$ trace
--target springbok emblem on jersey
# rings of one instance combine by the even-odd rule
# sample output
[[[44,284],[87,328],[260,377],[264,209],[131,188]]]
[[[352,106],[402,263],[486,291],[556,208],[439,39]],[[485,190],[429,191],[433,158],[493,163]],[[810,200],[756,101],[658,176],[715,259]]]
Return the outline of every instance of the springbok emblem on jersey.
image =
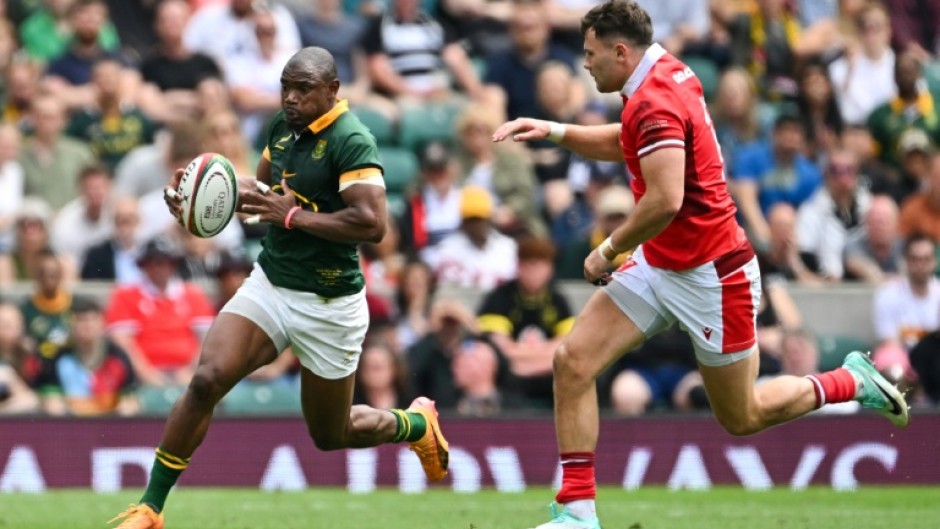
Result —
[[[318,160],[322,158],[325,154],[327,143],[325,140],[319,140],[317,143],[311,156],[313,159]]]

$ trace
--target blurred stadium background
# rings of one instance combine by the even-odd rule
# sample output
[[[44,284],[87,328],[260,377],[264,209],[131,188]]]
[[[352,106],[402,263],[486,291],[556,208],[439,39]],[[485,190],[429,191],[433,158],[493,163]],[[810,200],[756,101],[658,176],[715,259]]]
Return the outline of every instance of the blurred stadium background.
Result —
[[[288,352],[241,384],[221,403],[210,435],[180,483],[184,487],[243,487],[281,492],[326,487],[373,495],[361,499],[332,492],[262,496],[204,490],[171,498],[180,508],[179,527],[205,527],[198,502],[222,500],[236,515],[225,527],[308,526],[269,518],[307,516],[291,498],[322,516],[322,505],[335,501],[373,525],[364,501],[389,506],[392,518],[424,513],[411,527],[493,527],[539,519],[506,517],[524,499],[540,508],[557,476],[551,419],[551,353],[594,288],[579,281],[583,259],[631,210],[630,176],[622,165],[585,161],[549,143],[494,146],[488,137],[500,122],[523,115],[592,125],[619,119],[620,97],[597,93],[580,64],[579,18],[597,0],[0,0],[0,431],[0,528],[91,527],[143,485],[163,419],[191,375],[203,332],[252,267],[265,228],[234,222],[221,236],[205,241],[180,232],[162,205],[161,191],[175,169],[205,150],[225,154],[241,175],[251,175],[266,141],[265,126],[279,106],[279,71],[300,46],[326,46],[337,59],[342,98],[375,135],[383,161],[393,229],[382,243],[361,246],[372,323],[359,371],[355,401],[393,408],[422,393],[436,399],[454,447],[452,475],[439,487],[473,495],[388,496],[383,487],[416,494],[427,488],[416,462],[395,448],[320,454],[308,440],[300,416],[296,363]],[[905,432],[849,406],[747,439],[730,438],[710,417],[687,337],[669,331],[616,364],[598,382],[604,419],[597,476],[617,505],[608,520],[620,527],[744,527],[735,523],[791,527],[939,527],[940,466],[940,288],[936,258],[940,231],[940,57],[940,0],[641,0],[654,19],[654,39],[688,63],[704,86],[742,222],[760,256],[766,296],[758,321],[763,377],[832,369],[850,350],[873,350],[878,368],[911,391],[913,423]],[[491,228],[474,244],[465,220],[483,218]],[[744,494],[770,488],[804,490],[798,497]],[[663,491],[712,489],[705,497]],[[354,523],[326,517],[324,527]]]

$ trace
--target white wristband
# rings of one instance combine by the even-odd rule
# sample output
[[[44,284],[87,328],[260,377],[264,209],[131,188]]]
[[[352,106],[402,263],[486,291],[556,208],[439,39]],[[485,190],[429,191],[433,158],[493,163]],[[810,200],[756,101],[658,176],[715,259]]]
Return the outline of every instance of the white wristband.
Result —
[[[557,122],[549,122],[550,128],[549,134],[546,139],[554,143],[560,143],[564,137],[566,130],[565,125]]]
[[[602,258],[603,258],[608,262],[613,262],[619,254],[613,247],[611,238],[609,235],[598,247],[598,251]],[[615,254],[613,258],[608,258],[605,252],[608,250],[612,250]]]

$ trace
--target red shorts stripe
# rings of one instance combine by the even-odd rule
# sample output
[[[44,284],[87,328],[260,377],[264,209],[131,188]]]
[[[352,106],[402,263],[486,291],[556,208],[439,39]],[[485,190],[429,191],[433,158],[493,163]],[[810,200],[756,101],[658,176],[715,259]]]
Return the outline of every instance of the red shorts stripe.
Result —
[[[740,269],[721,279],[722,327],[723,332],[722,347],[722,353],[733,353],[748,349],[756,343],[755,319],[755,310],[751,287],[751,282],[744,269]]]

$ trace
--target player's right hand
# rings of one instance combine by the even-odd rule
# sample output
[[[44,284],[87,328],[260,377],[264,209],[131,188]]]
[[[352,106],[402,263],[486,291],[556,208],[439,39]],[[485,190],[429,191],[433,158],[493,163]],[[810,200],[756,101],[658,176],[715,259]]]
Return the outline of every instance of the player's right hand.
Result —
[[[598,248],[595,248],[586,258],[584,264],[584,276],[587,281],[595,285],[602,286],[608,284],[611,278],[611,271],[613,267],[612,263],[602,256]]]
[[[178,222],[182,225],[182,206],[181,206],[183,198],[177,191],[182,176],[184,172],[184,168],[178,168],[175,172],[172,180],[170,184],[164,188],[164,200],[170,212]]]
[[[492,142],[500,142],[511,136],[513,140],[518,142],[525,141],[537,141],[546,139],[549,135],[551,128],[550,122],[531,118],[517,118],[517,119],[507,122],[497,128],[492,137]]]

